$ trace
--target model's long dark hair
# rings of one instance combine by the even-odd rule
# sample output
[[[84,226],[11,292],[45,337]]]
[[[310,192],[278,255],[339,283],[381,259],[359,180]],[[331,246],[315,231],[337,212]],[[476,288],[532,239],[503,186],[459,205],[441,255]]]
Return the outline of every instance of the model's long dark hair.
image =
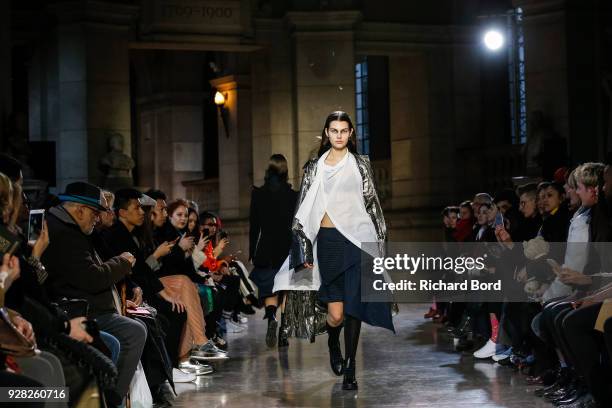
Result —
[[[327,118],[321,135],[321,141],[318,153],[318,157],[321,157],[326,151],[330,149],[331,145],[328,138],[326,134],[326,130],[328,130],[331,122],[336,121],[347,122],[349,125],[349,129],[353,132],[349,138],[347,146],[350,152],[357,154],[357,136],[352,121],[350,117],[347,112],[341,111],[335,111],[330,114]]]

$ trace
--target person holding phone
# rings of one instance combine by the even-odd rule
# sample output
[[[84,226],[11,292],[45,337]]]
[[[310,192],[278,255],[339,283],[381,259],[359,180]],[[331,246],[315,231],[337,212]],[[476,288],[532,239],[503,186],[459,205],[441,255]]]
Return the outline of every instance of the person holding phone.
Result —
[[[209,238],[209,242],[202,248],[206,258],[198,268],[201,272],[206,273],[211,277],[217,290],[214,300],[214,309],[208,318],[217,322],[221,322],[219,335],[227,330],[236,333],[244,331],[244,327],[240,326],[238,313],[246,307],[243,301],[240,291],[241,281],[240,277],[230,273],[229,267],[231,262],[235,259],[235,255],[221,256],[230,241],[226,232],[220,229],[221,221],[214,213],[204,212],[199,216],[202,222],[201,229],[203,236]]]
[[[44,209],[36,209],[34,210],[30,210],[28,224],[28,244],[33,245],[37,240],[40,235],[43,228],[44,221],[45,211]]]
[[[344,376],[342,386],[344,390],[357,390],[358,386],[355,376],[356,365],[355,360],[362,321],[394,331],[390,303],[367,303],[361,301],[361,244],[367,242],[379,242],[378,252],[369,256],[379,256],[383,252],[386,239],[386,225],[375,188],[373,173],[368,157],[357,154],[355,129],[347,112],[337,111],[327,116],[322,132],[318,157],[307,162],[301,185],[296,213],[293,220],[292,230],[300,249],[295,251],[305,255],[303,259],[287,258],[276,276],[274,290],[318,290],[318,300],[327,304],[327,326],[330,363],[333,373]],[[305,285],[292,282],[289,266],[300,269],[300,262],[312,271],[312,283]],[[343,359],[339,341],[340,331],[344,325],[345,358]],[[298,322],[304,326],[310,323]],[[307,316],[310,322],[312,316]]]
[[[64,193],[59,196],[61,203],[48,211],[47,224],[49,228],[49,246],[40,261],[46,266],[49,276],[45,284],[53,298],[59,301],[62,297],[87,299],[89,306],[89,317],[96,319],[101,330],[108,332],[119,340],[120,346],[117,366],[119,375],[116,385],[108,395],[111,403],[119,405],[127,393],[144,347],[146,336],[146,328],[140,323],[121,315],[117,311],[115,301],[117,294],[114,285],[130,275],[136,260],[132,254],[126,252],[102,262],[91,242],[90,237],[102,211],[106,211],[106,201],[99,187],[86,182],[75,182],[67,185]]]
[[[206,284],[206,280],[196,273],[191,256],[195,246],[195,239],[187,233],[188,213],[188,203],[180,198],[172,202],[168,207],[168,222],[161,228],[156,229],[155,238],[158,243],[167,242],[173,242],[174,244],[169,254],[165,256],[157,274],[165,289],[171,293],[184,304],[187,315],[187,321],[181,342],[179,355],[182,360],[187,358],[201,360],[215,360],[228,358],[226,352],[216,347],[213,341],[205,335],[206,325],[198,290],[196,284]]]

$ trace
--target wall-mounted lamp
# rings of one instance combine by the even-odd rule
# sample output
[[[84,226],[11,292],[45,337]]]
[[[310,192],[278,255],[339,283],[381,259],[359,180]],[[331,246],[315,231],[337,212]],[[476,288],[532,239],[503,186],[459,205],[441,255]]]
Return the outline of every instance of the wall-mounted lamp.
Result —
[[[220,91],[216,91],[214,98],[214,101],[217,106],[223,107],[225,104],[226,100],[226,96],[222,93]]]
[[[229,130],[228,126],[229,118],[229,112],[225,105],[227,98],[227,93],[223,93],[217,90],[214,96],[214,102],[217,106],[222,120],[223,124],[225,130],[226,138],[229,138]]]

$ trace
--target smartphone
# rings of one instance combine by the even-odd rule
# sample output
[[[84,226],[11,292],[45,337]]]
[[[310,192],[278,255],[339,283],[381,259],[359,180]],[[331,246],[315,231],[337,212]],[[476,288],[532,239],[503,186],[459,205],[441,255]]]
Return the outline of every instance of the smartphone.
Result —
[[[43,226],[45,214],[45,209],[37,209],[35,210],[31,210],[29,214],[28,239],[28,244],[34,244],[38,239],[41,233]]]
[[[204,238],[208,237],[210,234],[210,229],[206,228],[204,228],[202,233],[203,233]]]
[[[495,217],[494,225],[495,227],[500,226],[504,226],[504,224],[503,215],[498,211]]]

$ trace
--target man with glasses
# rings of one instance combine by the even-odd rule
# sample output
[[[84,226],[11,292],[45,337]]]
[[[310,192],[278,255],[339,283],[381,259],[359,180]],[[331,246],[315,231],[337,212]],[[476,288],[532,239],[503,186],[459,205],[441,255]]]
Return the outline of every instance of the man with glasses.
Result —
[[[59,196],[61,203],[49,210],[47,219],[50,243],[42,259],[47,269],[49,277],[45,283],[52,297],[59,299],[65,297],[71,299],[86,299],[89,305],[88,318],[96,320],[100,329],[111,334],[119,340],[120,348],[117,364],[118,376],[115,388],[106,392],[108,402],[113,405],[120,405],[127,392],[143,350],[147,335],[146,326],[140,322],[120,315],[120,300],[114,285],[130,275],[136,259],[132,254],[125,252],[103,262],[93,246],[91,235],[100,217],[100,213],[106,211],[108,206],[102,191],[97,186],[83,182],[76,182],[68,185],[64,194]]]

